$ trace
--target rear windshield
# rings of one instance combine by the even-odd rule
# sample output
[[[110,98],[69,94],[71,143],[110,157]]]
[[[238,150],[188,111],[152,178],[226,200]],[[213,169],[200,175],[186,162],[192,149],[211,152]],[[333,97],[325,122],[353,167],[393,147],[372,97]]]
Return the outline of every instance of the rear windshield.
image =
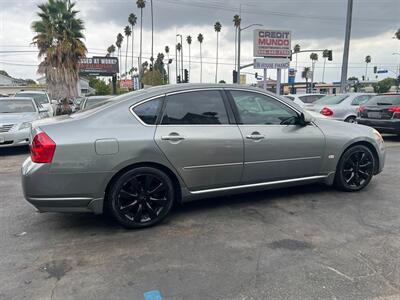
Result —
[[[49,101],[46,94],[30,93],[18,93],[17,92],[16,97],[24,97],[33,98],[36,104],[39,105],[45,104],[49,104]]]
[[[85,109],[86,109],[94,107],[95,105],[104,101],[107,101],[108,98],[89,98],[86,100]]]
[[[381,96],[376,96],[371,98],[366,104],[367,105],[395,105],[400,104],[400,95],[379,95]]]
[[[31,100],[4,100],[0,101],[0,113],[19,113],[32,112],[36,112],[36,110]]]
[[[323,95],[319,95],[315,94],[317,95],[309,95],[299,96],[300,100],[304,103],[313,103],[318,100],[322,98],[323,97],[325,96]]]
[[[329,96],[325,96],[315,102],[317,104],[338,104],[340,103],[348,97],[350,95],[327,95]]]

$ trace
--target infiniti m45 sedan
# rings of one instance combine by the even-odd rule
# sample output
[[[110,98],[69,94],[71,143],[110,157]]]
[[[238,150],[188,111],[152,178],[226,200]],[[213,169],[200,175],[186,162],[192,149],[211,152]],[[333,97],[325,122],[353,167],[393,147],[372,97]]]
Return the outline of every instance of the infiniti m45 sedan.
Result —
[[[153,225],[163,220],[175,204],[207,197],[321,182],[346,191],[359,191],[368,185],[373,176],[381,172],[385,161],[385,150],[381,135],[374,128],[324,119],[314,119],[293,102],[259,89],[234,85],[183,84],[155,87],[115,97],[90,110],[34,122],[31,131],[31,155],[22,165],[22,183],[25,198],[41,212],[92,212],[98,214],[107,212],[126,228],[139,228]]]

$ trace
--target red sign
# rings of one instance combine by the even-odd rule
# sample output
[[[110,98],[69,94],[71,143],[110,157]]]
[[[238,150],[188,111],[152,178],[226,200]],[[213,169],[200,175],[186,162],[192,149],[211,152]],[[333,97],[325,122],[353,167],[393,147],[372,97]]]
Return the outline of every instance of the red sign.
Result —
[[[254,57],[289,57],[291,54],[291,31],[267,30],[261,30],[254,30]]]
[[[130,89],[134,88],[133,87],[133,83],[131,79],[122,79],[124,80],[120,80],[120,87]]]

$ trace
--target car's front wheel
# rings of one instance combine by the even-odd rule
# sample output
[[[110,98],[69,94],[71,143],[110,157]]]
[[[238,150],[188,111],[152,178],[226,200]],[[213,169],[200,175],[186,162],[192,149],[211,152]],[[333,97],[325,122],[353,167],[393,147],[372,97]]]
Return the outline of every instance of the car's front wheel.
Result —
[[[340,189],[346,191],[358,191],[364,188],[368,185],[371,180],[373,176],[375,164],[376,164],[374,155],[368,147],[361,145],[356,145],[346,150],[342,156],[338,164],[335,177],[335,186]]]
[[[345,119],[345,122],[350,123],[356,123],[356,117],[352,116],[348,117]]]
[[[175,195],[174,192],[174,186],[168,175],[158,169],[150,167],[139,167],[128,171],[120,176],[113,184],[110,190],[108,200],[108,209],[112,216],[123,226],[127,228],[142,228],[154,225],[162,221],[169,213],[173,205]]]

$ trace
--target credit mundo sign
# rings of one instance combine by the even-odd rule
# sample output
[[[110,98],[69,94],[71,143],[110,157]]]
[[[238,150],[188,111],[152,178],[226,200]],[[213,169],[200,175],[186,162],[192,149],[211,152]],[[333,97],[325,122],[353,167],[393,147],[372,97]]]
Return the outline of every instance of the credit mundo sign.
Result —
[[[260,29],[255,29],[254,32],[254,57],[290,57],[291,53],[291,31],[272,30]]]

